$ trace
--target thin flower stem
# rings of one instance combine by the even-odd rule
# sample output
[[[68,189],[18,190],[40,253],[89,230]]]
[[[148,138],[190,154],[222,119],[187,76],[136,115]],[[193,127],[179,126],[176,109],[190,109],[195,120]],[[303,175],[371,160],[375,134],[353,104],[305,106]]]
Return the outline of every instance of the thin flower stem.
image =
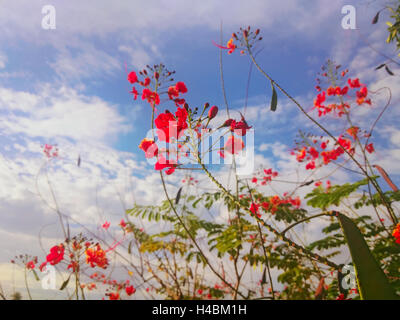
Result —
[[[264,245],[264,241],[260,224],[258,220],[257,221],[258,233],[260,238],[260,242],[263,249],[264,258],[265,260],[269,278],[271,289],[272,295],[272,299],[275,300],[275,295],[273,283],[270,269],[269,260],[267,254],[266,249]],[[250,187],[249,186],[248,182],[246,182],[250,197],[252,202],[253,202],[253,199]]]
[[[29,299],[32,300],[32,298],[28,284],[27,278],[27,274],[26,267],[24,269],[24,277],[25,287],[26,287]]]

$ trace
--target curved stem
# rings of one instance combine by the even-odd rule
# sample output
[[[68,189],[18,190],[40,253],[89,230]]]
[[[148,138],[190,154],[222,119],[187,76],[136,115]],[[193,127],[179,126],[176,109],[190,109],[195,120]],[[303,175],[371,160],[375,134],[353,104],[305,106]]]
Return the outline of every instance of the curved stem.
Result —
[[[308,217],[298,221],[295,223],[291,225],[281,232],[282,236],[283,235],[288,231],[297,225],[301,224],[302,223],[312,219],[315,218],[322,216],[331,216],[331,214],[328,214],[324,212],[313,216]]]
[[[28,295],[29,299],[32,300],[32,298],[29,288],[27,279],[27,275],[26,268],[24,268],[24,280]]]

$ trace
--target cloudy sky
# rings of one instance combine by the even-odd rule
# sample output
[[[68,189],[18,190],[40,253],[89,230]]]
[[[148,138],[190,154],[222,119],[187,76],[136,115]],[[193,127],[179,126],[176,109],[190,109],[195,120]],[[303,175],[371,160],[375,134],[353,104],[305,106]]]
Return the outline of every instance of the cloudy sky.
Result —
[[[399,68],[394,64],[390,65],[395,77],[374,68],[387,60],[382,54],[393,58],[395,47],[386,44],[385,14],[376,26],[370,22],[383,1],[344,1],[314,0],[260,1],[188,1],[108,1],[104,0],[68,1],[22,1],[0,0],[0,282],[4,287],[17,285],[14,275],[18,272],[7,262],[16,255],[24,252],[39,255],[62,236],[54,209],[54,199],[49,188],[50,181],[61,211],[75,222],[87,225],[94,232],[106,219],[116,225],[125,209],[136,201],[145,204],[159,201],[161,190],[159,176],[146,161],[138,146],[149,128],[151,108],[140,99],[134,101],[129,93],[131,88],[126,80],[127,71],[143,68],[147,64],[164,63],[169,69],[176,70],[176,80],[184,81],[189,89],[186,98],[191,106],[201,106],[206,102],[224,108],[219,71],[219,49],[212,44],[220,39],[221,24],[224,42],[241,26],[260,28],[263,38],[257,58],[262,66],[310,111],[315,95],[315,77],[321,66],[329,57],[350,70],[350,77],[358,77],[373,90],[389,86],[392,96],[390,110],[382,119],[372,139],[377,147],[373,160],[385,168],[396,181],[400,176],[400,132],[398,124],[400,91]],[[226,92],[231,108],[243,112],[248,123],[255,128],[256,164],[277,169],[288,177],[296,177],[298,167],[289,155],[298,128],[318,134],[290,102],[280,96],[277,113],[269,111],[270,86],[254,69],[250,82],[247,106],[244,110],[250,59],[237,53],[223,58]],[[360,122],[367,130],[388,99],[388,93],[381,91],[372,97],[373,107],[358,113]],[[352,4],[356,9],[356,30],[342,29],[342,6]],[[51,4],[56,10],[56,29],[42,29],[42,7]],[[44,144],[58,145],[59,157],[48,163],[42,152]],[[168,186],[173,194],[179,186],[182,176],[179,172],[169,178]],[[349,177],[346,173],[338,173],[332,180],[342,181]],[[277,192],[284,192],[287,186],[276,186]],[[199,175],[198,179],[206,184],[206,177]],[[79,156],[82,166],[75,165]],[[227,179],[222,169],[221,179]],[[222,112],[217,119],[225,118]]]

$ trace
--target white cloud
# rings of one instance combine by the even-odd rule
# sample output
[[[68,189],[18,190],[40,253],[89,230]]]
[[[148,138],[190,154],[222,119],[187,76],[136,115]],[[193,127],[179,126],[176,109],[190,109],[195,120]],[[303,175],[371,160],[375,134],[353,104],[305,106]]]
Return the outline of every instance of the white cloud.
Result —
[[[126,124],[124,119],[116,112],[116,106],[111,105],[96,96],[87,97],[80,94],[74,90],[66,87],[56,88],[45,86],[36,94],[25,92],[17,91],[10,89],[0,88],[0,110],[8,115],[7,119],[3,119],[0,124],[0,128],[9,134],[23,134],[33,137],[42,137],[48,140],[55,139],[61,137],[73,139],[76,141],[101,141],[110,139],[120,133],[130,131],[130,126]]]

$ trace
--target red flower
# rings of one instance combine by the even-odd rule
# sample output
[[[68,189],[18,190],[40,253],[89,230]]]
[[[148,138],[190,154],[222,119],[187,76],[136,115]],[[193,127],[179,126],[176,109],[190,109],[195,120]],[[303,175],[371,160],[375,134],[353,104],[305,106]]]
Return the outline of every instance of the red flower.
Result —
[[[369,144],[364,148],[368,151],[366,152],[373,153],[375,151],[374,148],[373,144],[371,143]]]
[[[46,261],[52,265],[55,265],[62,261],[64,257],[64,245],[62,244],[55,246],[50,249],[50,254],[46,256]]]
[[[302,162],[306,156],[306,149],[307,148],[303,147],[299,154],[296,157],[296,158],[298,162]]]
[[[110,226],[110,222],[106,221],[102,226],[102,229],[103,227],[106,231]]]
[[[175,114],[177,118],[177,120],[173,114],[168,111],[164,113],[159,114],[159,115],[155,120],[155,124],[157,131],[158,138],[162,141],[170,142],[170,139],[173,138],[177,139],[181,137],[185,130],[188,126],[186,121],[187,117],[187,113],[186,109],[182,108],[178,108]]]
[[[395,236],[396,242],[396,243],[400,244],[400,223],[398,223],[392,234],[393,236],[394,238]]]
[[[136,290],[132,285],[125,288],[125,290],[127,295],[130,296],[136,292]]]
[[[47,264],[47,262],[43,262],[39,267],[39,269],[42,273],[43,271],[43,270]]]
[[[150,83],[151,82],[150,78],[146,77],[148,78],[145,78],[143,86],[144,85],[146,88]]]
[[[118,292],[114,293],[110,293],[109,295],[109,299],[112,300],[119,300],[120,298],[120,296]]]
[[[168,90],[168,95],[171,100],[175,98],[179,97],[179,93],[175,87],[176,86],[170,86]]]
[[[348,93],[348,89],[350,89],[346,86],[342,88],[340,94],[342,95],[346,95]]]
[[[226,47],[229,49],[228,54],[230,54],[234,52],[234,50],[238,47],[232,42],[234,41],[232,37],[227,43]]]
[[[138,92],[135,87],[133,87],[131,92],[129,93],[133,94],[134,98],[134,100],[136,100],[138,95]]]
[[[255,215],[256,213],[258,216],[259,209],[259,205],[253,202],[252,202],[250,207],[250,211]]]
[[[145,138],[140,142],[139,148],[143,150],[145,153],[145,157],[147,158],[151,158],[157,155],[158,153],[158,147],[154,140]]]
[[[348,83],[351,89],[352,88],[357,88],[361,87],[362,83],[361,85],[358,78],[354,79],[355,80],[348,79]]]
[[[172,174],[177,166],[177,164],[175,160],[164,159],[166,158],[160,154],[154,168],[159,171],[164,169],[167,168],[169,168],[164,172],[168,175]]]
[[[321,92],[323,93],[318,94],[316,99],[314,101],[314,106],[316,107],[320,107],[323,102],[325,102],[326,98],[326,96],[325,92]]]
[[[316,162],[312,161],[308,163],[305,168],[307,169],[305,170],[312,170],[316,168],[315,163]]]
[[[120,224],[121,227],[124,228],[127,226],[126,221],[125,223],[124,219],[121,219]]]
[[[152,106],[161,104],[160,103],[160,100],[159,96],[156,92],[152,92],[150,89],[146,88],[145,88],[142,93],[142,100],[144,100],[146,99]]]
[[[314,159],[318,158],[319,154],[319,153],[314,147],[310,147],[308,151],[309,153],[312,157]]]
[[[359,127],[352,127],[348,129],[347,128],[346,132],[355,139],[357,138],[358,130],[359,132]]]
[[[242,115],[242,119],[238,122],[235,122],[233,128],[231,123],[231,131],[233,131],[237,134],[241,136],[243,136],[245,135],[247,130],[251,129],[251,126],[248,126],[248,125],[245,120],[243,116]]]
[[[137,82],[138,80],[136,73],[133,71],[129,73],[128,76],[128,81],[132,84]]]
[[[335,95],[336,93],[336,92],[335,88],[331,87],[329,87],[326,91],[327,95],[330,96]]]
[[[35,265],[33,261],[30,261],[26,264],[26,268],[29,269],[34,269],[35,267]]]
[[[187,92],[188,91],[186,86],[184,82],[177,82],[175,86],[176,91],[178,91],[178,92],[183,94]]]

